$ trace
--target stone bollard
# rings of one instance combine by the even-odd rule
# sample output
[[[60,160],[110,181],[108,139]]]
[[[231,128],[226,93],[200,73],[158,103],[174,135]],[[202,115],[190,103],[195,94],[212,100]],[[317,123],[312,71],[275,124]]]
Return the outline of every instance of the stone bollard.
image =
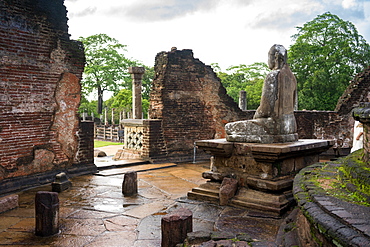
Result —
[[[131,171],[126,173],[125,173],[123,182],[122,187],[122,192],[124,195],[125,196],[132,196],[136,195],[138,191],[137,180],[137,172],[135,171]]]
[[[35,200],[35,209],[36,227],[35,234],[39,236],[50,236],[55,234],[59,232],[59,200],[57,192],[50,192],[40,191],[36,193]]]
[[[219,193],[220,205],[227,205],[229,201],[235,194],[237,190],[238,185],[238,181],[235,179],[226,177],[226,178],[223,179],[220,189]]]
[[[173,247],[177,245],[175,244],[183,243],[187,236],[187,233],[192,232],[192,213],[189,209],[185,208],[181,208],[174,211],[170,214],[163,217],[161,221],[161,230],[162,236],[161,243],[161,247]]]
[[[72,186],[72,184],[68,179],[65,173],[63,171],[55,176],[55,182],[52,183],[52,191],[55,192],[61,192],[68,189]]]

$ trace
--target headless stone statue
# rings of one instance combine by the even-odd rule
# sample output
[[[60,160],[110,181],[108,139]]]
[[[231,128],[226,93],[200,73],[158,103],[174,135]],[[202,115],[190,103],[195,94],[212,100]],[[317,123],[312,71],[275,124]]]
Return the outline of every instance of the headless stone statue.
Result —
[[[268,74],[264,82],[260,105],[257,110],[252,120],[239,121],[226,124],[225,128],[227,136],[227,141],[238,142],[267,143],[276,143],[293,142],[298,140],[297,128],[294,113],[294,108],[296,97],[296,88],[297,82],[287,63],[287,50],[281,45],[275,45],[270,48],[268,62],[269,67],[272,71]]]

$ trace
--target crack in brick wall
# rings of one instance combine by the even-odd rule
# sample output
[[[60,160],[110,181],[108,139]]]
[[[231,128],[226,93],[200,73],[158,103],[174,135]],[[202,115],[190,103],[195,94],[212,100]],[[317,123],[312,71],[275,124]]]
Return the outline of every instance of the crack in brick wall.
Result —
[[[26,0],[20,1],[0,0],[0,122],[0,181],[3,179],[22,176],[70,167],[76,160],[79,143],[77,132],[79,131],[79,122],[77,111],[80,99],[80,83],[85,61],[82,44],[69,39],[66,10],[62,0]]]

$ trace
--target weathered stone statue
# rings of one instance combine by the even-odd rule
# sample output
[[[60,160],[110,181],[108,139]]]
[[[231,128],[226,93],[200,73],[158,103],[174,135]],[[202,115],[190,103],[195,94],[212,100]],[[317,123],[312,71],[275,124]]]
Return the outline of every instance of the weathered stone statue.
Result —
[[[287,50],[281,45],[273,45],[268,54],[268,67],[272,70],[265,79],[262,93],[261,102],[252,120],[239,121],[226,124],[225,128],[227,136],[227,141],[236,142],[269,143],[276,143],[293,142],[298,140],[297,128],[294,113],[294,107],[295,103],[297,82],[287,63]]]

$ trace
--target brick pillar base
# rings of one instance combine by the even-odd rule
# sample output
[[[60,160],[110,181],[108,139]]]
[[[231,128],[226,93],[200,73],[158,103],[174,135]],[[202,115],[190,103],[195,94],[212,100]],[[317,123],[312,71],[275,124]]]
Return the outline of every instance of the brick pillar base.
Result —
[[[161,247],[173,247],[177,245],[175,244],[183,243],[187,236],[187,233],[192,232],[192,213],[189,209],[183,208],[174,211],[170,214],[163,217],[161,223],[162,238],[161,243]]]

